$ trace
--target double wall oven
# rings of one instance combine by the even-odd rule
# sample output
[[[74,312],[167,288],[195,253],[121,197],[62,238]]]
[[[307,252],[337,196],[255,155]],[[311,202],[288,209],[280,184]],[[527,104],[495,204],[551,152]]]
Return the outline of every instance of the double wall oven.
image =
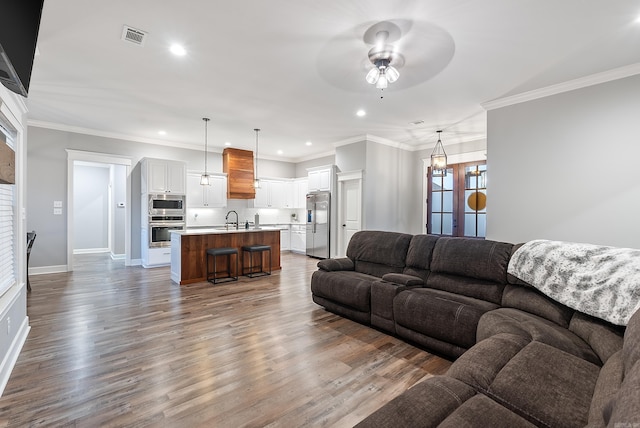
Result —
[[[148,194],[148,201],[149,248],[170,247],[171,235],[171,231],[181,231],[185,229],[185,196],[172,194]]]

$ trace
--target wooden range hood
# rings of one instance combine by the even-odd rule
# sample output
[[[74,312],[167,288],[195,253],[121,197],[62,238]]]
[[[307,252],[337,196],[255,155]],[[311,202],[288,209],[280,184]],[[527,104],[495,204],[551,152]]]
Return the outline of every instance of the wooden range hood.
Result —
[[[231,148],[225,148],[223,151],[223,172],[227,174],[227,199],[255,199],[254,174],[253,151]]]

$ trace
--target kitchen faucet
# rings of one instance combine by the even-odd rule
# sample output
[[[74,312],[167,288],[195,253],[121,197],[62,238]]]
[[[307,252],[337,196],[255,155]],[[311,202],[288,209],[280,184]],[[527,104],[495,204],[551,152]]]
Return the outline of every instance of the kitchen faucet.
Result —
[[[234,210],[228,211],[225,218],[225,225],[227,228],[228,230],[228,223],[229,225],[228,218],[231,213],[234,213],[236,217],[236,221],[235,226],[236,224],[236,230],[240,229],[239,228],[239,224],[238,213]]]

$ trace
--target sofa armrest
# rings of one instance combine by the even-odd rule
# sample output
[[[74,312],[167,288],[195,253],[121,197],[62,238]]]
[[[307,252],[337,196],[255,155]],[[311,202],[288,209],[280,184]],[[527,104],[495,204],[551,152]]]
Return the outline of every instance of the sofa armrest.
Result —
[[[320,260],[317,265],[318,268],[325,271],[354,271],[354,264],[352,260],[346,257],[343,258],[337,258]]]
[[[409,287],[424,286],[424,281],[420,278],[415,276],[403,274],[393,273],[388,273],[383,276],[381,280],[388,282]]]

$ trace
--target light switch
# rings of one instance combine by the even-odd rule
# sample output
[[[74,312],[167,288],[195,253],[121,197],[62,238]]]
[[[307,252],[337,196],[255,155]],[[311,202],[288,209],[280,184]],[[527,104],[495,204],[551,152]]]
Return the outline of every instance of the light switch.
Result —
[[[53,210],[53,214],[56,215],[62,215],[62,208],[54,208]]]
[[[62,206],[62,201],[53,201],[53,207],[56,208],[61,208]]]

